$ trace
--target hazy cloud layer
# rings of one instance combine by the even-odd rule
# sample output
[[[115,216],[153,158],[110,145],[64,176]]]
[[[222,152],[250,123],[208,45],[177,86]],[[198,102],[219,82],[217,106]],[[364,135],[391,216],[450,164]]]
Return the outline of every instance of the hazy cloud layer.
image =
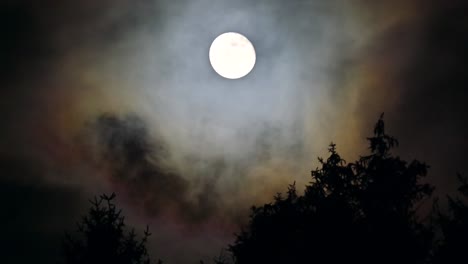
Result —
[[[198,221],[211,215],[219,198],[216,192],[216,179],[210,178],[202,178],[203,182],[198,182],[197,186],[181,175],[177,168],[170,164],[171,154],[163,142],[154,138],[150,138],[144,121],[133,115],[118,117],[111,115],[102,115],[89,127],[95,134],[97,146],[96,147],[99,154],[97,162],[102,166],[108,167],[110,179],[116,184],[116,188],[126,192],[132,203],[140,204],[149,216],[157,216],[164,212],[173,213],[178,217],[191,221]],[[211,169],[216,170],[216,166],[223,166],[217,163]]]
[[[3,1],[0,5],[0,108],[3,127],[0,131],[1,188],[16,200],[4,214],[11,231],[27,222],[28,208],[35,208],[36,224],[16,237],[29,236],[48,246],[83,210],[89,197],[100,192],[116,191],[130,222],[141,225],[151,223],[155,234],[151,242],[156,256],[175,261],[211,257],[232,238],[232,232],[244,221],[250,205],[263,202],[295,180],[299,186],[309,181],[309,170],[316,166],[315,156],[326,155],[327,144],[334,140],[345,158],[350,161],[367,149],[364,140],[380,113],[385,110],[388,130],[400,139],[402,156],[424,160],[432,166],[429,178],[446,192],[454,187],[456,171],[464,172],[467,126],[466,105],[467,11],[466,1],[357,1],[269,0],[249,1],[189,0],[129,1],[25,1]],[[217,35],[227,31],[240,31],[251,40],[257,50],[257,65],[246,78],[228,82],[213,71],[208,60],[208,47]],[[181,249],[188,255],[180,256]]]

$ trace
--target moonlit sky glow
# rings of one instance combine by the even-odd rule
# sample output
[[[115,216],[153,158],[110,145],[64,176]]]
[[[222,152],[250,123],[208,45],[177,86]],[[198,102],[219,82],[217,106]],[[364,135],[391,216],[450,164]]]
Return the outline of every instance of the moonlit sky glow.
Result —
[[[52,243],[86,211],[88,198],[98,193],[115,191],[131,225],[152,227],[151,250],[153,255],[170,263],[195,263],[199,259],[209,260],[234,239],[232,235],[245,220],[251,205],[263,203],[295,181],[299,189],[310,180],[310,170],[317,166],[316,156],[325,156],[328,144],[335,141],[341,155],[349,162],[367,152],[365,139],[381,112],[385,112],[388,131],[400,139],[402,158],[417,158],[432,165],[428,179],[443,190],[452,190],[456,182],[455,174],[465,156],[452,151],[467,148],[466,70],[452,70],[468,58],[453,53],[468,46],[458,35],[465,31],[466,9],[462,9],[463,1],[436,1],[429,7],[426,0],[397,1],[243,0],[167,0],[135,1],[125,0],[81,1],[25,0],[0,3],[0,25],[3,36],[0,46],[0,106],[3,122],[0,132],[0,161],[3,166],[4,195],[18,193],[18,205],[13,209],[32,208],[37,221],[24,232],[38,234],[36,238],[44,248],[25,245],[45,259],[54,247]],[[255,68],[243,78],[229,81],[221,77],[213,70],[207,52],[215,38],[225,32],[240,32],[255,46]],[[19,220],[11,221],[9,230],[20,230],[25,224]],[[6,237],[12,241],[18,235],[9,232]],[[237,70],[229,69],[236,77],[241,75]]]

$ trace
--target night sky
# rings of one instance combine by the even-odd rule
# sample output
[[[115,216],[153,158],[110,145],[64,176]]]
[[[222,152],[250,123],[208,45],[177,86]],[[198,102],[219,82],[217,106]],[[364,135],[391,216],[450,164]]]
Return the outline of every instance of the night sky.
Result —
[[[1,243],[5,245],[6,263],[49,263],[55,259],[64,230],[72,230],[89,205],[88,199],[98,194],[115,192],[129,224],[143,228],[148,223],[151,228],[150,254],[172,263],[196,262],[199,258],[209,260],[234,239],[233,235],[246,220],[251,205],[266,202],[294,181],[300,187],[310,181],[310,171],[318,165],[316,157],[327,155],[327,146],[333,140],[344,158],[351,162],[367,152],[366,140],[380,114],[384,111],[388,132],[400,140],[398,154],[405,158],[426,161],[431,167],[427,180],[437,187],[436,197],[455,191],[457,171],[467,176],[468,122],[467,108],[468,68],[468,2],[460,0],[363,1],[275,0],[190,0],[12,1],[0,2],[0,167]],[[208,60],[208,48],[215,37],[229,31],[240,32],[250,39],[257,51],[257,64],[250,74],[239,80],[224,79],[215,73]]]

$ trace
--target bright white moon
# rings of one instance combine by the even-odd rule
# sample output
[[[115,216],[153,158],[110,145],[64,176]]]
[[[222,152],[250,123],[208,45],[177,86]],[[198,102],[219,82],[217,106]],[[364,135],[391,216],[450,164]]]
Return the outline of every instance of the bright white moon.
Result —
[[[254,67],[256,60],[256,55],[255,50],[251,42],[244,36],[238,33],[232,32],[222,34],[215,39],[212,44],[209,51],[209,57],[211,65],[216,72],[223,77],[229,79],[238,79],[247,75]]]

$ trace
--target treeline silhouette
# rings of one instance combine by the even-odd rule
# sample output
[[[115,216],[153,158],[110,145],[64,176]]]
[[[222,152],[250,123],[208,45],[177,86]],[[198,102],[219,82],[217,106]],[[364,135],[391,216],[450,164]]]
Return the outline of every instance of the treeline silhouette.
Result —
[[[422,182],[427,173],[428,165],[416,160],[407,162],[392,154],[391,150],[398,145],[398,141],[385,133],[385,127],[382,115],[375,126],[373,136],[368,138],[370,153],[349,164],[339,156],[335,144],[330,144],[328,159],[319,158],[320,166],[311,172],[311,182],[307,185],[303,194],[299,194],[294,183],[289,186],[285,194],[278,193],[271,203],[252,207],[249,222],[236,237],[234,243],[227,247],[227,253],[213,260],[216,264],[227,263],[245,264],[250,263],[468,263],[468,206],[466,202],[468,195],[468,180],[459,174],[461,197],[448,197],[448,213],[443,213],[431,198],[434,187]],[[125,232],[124,218],[111,201],[115,196],[103,196],[93,201],[89,213],[79,224],[75,236],[67,235],[64,240],[64,262],[72,264],[79,263],[151,263],[145,244],[150,233],[146,230],[141,240],[136,239],[135,231]],[[418,211],[424,203],[433,203],[432,210],[424,214]]]
[[[76,234],[72,235],[68,233],[65,235],[62,246],[64,262],[71,264],[100,264],[104,263],[121,264],[147,264],[151,263],[146,246],[147,240],[150,235],[148,227],[145,229],[143,238],[137,239],[134,229],[126,230],[126,225],[120,209],[119,211],[113,202],[115,194],[110,195],[112,196],[103,195],[90,201],[92,205],[87,215],[77,224],[78,228]]]

